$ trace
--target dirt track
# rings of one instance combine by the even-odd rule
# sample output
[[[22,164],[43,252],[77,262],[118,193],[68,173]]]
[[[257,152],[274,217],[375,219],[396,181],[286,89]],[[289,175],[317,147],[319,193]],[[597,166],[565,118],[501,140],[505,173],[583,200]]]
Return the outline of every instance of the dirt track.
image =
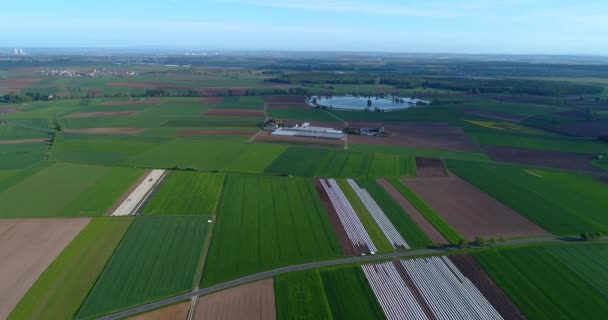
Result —
[[[68,129],[62,130],[66,133],[91,134],[110,135],[131,135],[143,132],[146,128],[86,128],[84,129]]]
[[[115,112],[86,112],[70,114],[64,118],[88,118],[105,117],[109,117],[130,116],[135,114],[139,111],[119,111]]]
[[[514,238],[538,236],[546,236],[550,234],[545,231],[505,205],[492,198],[467,182],[455,176],[443,179],[404,179],[403,182],[416,193],[450,224],[468,240],[472,241],[478,236],[485,238],[497,237]]]
[[[442,234],[438,232],[422,214],[395,188],[388,181],[384,179],[378,179],[377,181],[380,186],[382,186],[393,199],[396,202],[400,205],[403,209],[418,226],[429,238],[433,243],[441,245],[446,245],[450,243],[444,238]]]
[[[76,219],[0,219],[0,256],[3,260],[0,264],[0,319],[5,319],[15,306],[47,267],[56,257],[91,220],[87,218],[80,218]]]
[[[199,320],[225,319],[238,320],[257,320],[267,320],[276,319],[275,299],[274,292],[273,279],[271,278],[229,289],[199,298],[194,313],[194,319]]]
[[[154,311],[133,317],[128,319],[133,320],[187,320],[188,314],[190,307],[190,302],[183,302]]]
[[[210,109],[203,114],[203,116],[208,117],[250,117],[265,118],[267,114],[263,111],[259,110],[252,110],[230,109]]]

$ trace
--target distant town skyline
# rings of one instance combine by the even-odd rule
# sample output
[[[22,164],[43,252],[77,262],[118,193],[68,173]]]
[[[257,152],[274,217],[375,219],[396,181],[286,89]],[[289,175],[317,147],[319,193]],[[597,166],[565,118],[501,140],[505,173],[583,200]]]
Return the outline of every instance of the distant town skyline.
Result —
[[[220,50],[349,51],[413,52],[547,54],[579,54],[608,55],[608,2],[597,0],[568,1],[562,0],[540,0],[536,1],[512,0],[397,1],[305,0],[282,1],[274,0],[170,0],[159,2],[136,0],[127,1],[107,0],[102,2],[66,0],[60,3],[37,0],[22,0],[3,4],[3,17],[0,21],[0,46],[20,48],[36,47],[103,48],[160,48]]]

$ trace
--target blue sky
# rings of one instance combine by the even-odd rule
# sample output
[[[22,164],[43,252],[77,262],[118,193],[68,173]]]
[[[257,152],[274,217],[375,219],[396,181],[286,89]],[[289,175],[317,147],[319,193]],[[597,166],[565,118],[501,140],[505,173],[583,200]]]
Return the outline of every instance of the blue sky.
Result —
[[[133,48],[142,47],[217,50],[287,50],[491,53],[608,54],[608,1],[604,0],[387,0],[105,0],[10,0],[3,4],[0,13],[0,46],[45,47],[90,47]]]

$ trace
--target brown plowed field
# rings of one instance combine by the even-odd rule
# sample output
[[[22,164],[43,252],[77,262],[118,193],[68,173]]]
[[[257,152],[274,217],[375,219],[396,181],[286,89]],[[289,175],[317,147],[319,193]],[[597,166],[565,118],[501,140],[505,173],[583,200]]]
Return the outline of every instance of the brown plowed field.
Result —
[[[202,98],[200,102],[204,104],[219,104],[223,102],[224,101],[224,97],[208,97],[206,98]]]
[[[49,142],[49,140],[47,139],[23,139],[19,140],[0,140],[0,145],[7,144],[15,144],[34,143],[38,143]]]
[[[98,105],[102,106],[154,106],[159,105],[164,102],[156,100],[146,100],[144,101],[119,101],[103,102]]]
[[[230,109],[210,109],[205,112],[202,116],[211,117],[248,117],[265,118],[266,116],[265,111],[256,110],[252,110]]]
[[[447,175],[445,170],[443,161],[441,159],[423,158],[416,158],[417,174],[418,177],[431,178],[435,177],[437,178],[446,177]]]
[[[476,110],[465,110],[465,114],[491,119],[504,121],[513,122],[517,123],[523,121],[525,118],[514,115],[508,113],[496,111],[482,110]]]
[[[384,179],[378,179],[377,181],[380,186],[382,186],[393,199],[393,200],[399,204],[402,208],[418,226],[427,236],[433,243],[440,245],[448,245],[449,243],[443,236],[440,232],[438,232],[426,218],[395,188],[388,181]]]
[[[104,95],[102,91],[93,89],[91,89],[87,91],[87,96],[90,97],[103,97]]]
[[[273,279],[270,278],[234,288],[227,289],[223,291],[199,298],[197,302],[194,314],[194,319],[199,320],[211,320],[215,319],[220,320],[230,319],[239,320],[269,320],[276,319],[275,298],[274,292]]]
[[[86,112],[70,114],[64,118],[86,118],[107,117],[108,117],[130,116],[137,113],[139,111],[118,111],[116,112]]]
[[[186,137],[191,136],[252,136],[259,132],[258,131],[252,130],[183,130],[177,132],[177,135]]]
[[[375,137],[355,135],[349,136],[349,142],[356,144],[366,144],[415,148],[473,152],[479,151],[479,147],[464,133],[463,129],[443,124],[397,124],[375,123],[350,123],[349,126],[357,128],[384,127],[388,135],[385,137]]]
[[[62,131],[68,133],[89,134],[112,135],[130,135],[139,133],[144,131],[146,128],[88,128],[84,129],[67,129]]]
[[[18,110],[17,108],[12,106],[7,106],[9,107],[0,107],[0,114],[5,114],[3,115],[12,114],[18,112]]]
[[[450,256],[449,259],[456,265],[463,275],[470,279],[473,284],[478,288],[483,295],[506,320],[522,320],[527,319],[518,308],[475,261],[471,256],[464,254],[466,255],[458,255]]]
[[[186,320],[187,318],[191,303],[189,302],[181,302],[183,303],[176,304],[157,310],[130,318],[130,320]]]
[[[39,78],[25,78],[23,79],[17,79],[1,80],[0,83],[0,87],[13,88],[18,89],[31,87],[32,85],[37,83],[41,81],[43,79]]]
[[[514,238],[537,236],[547,236],[551,235],[513,210],[484,193],[472,185],[456,176],[452,176],[444,179],[403,179],[402,181],[417,194],[468,240],[473,240],[478,236],[485,238],[497,237]]]
[[[265,96],[264,98],[264,102],[269,103],[300,103],[304,102],[306,98],[305,96],[291,95],[284,95],[280,96]]]
[[[0,264],[0,319],[6,319],[8,315],[41,274],[56,257],[89,222],[90,218],[79,218],[75,219],[0,219],[0,256],[2,260]]]
[[[485,150],[492,160],[502,162],[526,165],[575,171],[590,172],[594,172],[601,173],[605,171],[592,165],[591,162],[595,156],[588,154],[570,153],[560,152],[525,149],[509,147],[486,147]]]
[[[303,109],[312,108],[309,106],[305,103],[265,103],[265,108],[268,109]]]
[[[315,185],[316,189],[329,217],[330,221],[339,241],[340,244],[345,254],[350,255],[356,255],[357,251],[349,239],[345,230],[339,219],[339,218],[330,200],[321,183],[318,179],[315,179]]]
[[[262,131],[251,141],[256,142],[268,142],[292,144],[311,145],[318,145],[328,147],[344,148],[345,141],[341,140],[327,139],[315,138],[301,137],[279,136],[271,135],[271,133],[266,131]]]

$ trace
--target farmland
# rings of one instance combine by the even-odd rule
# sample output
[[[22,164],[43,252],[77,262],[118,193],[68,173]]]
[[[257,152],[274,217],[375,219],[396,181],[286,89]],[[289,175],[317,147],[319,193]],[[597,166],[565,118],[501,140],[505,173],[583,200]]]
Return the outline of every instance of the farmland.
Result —
[[[591,319],[600,317],[607,312],[608,306],[604,303],[606,299],[606,291],[597,291],[594,287],[606,282],[603,277],[602,264],[597,261],[606,255],[605,246],[599,247],[583,245],[578,245],[565,249],[557,247],[536,247],[485,251],[473,255],[481,265],[529,319]],[[589,284],[598,280],[603,282]],[[596,257],[594,252],[601,255]]]
[[[331,311],[326,297],[322,280],[318,271],[304,271],[302,272],[290,273],[275,277],[274,281],[277,301],[277,319],[281,320],[296,319],[332,319]]]
[[[170,173],[168,177],[162,182],[162,186],[157,190],[151,200],[145,207],[143,211],[143,215],[186,215],[215,214],[225,179],[225,175],[196,172],[182,172],[176,171]]]
[[[40,318],[69,319],[74,317],[120,241],[132,222],[131,218],[114,219],[104,218],[94,218],[54,261],[38,279],[8,317],[10,319],[33,319]]]
[[[608,186],[590,177],[578,174],[529,168],[509,165],[503,165],[450,161],[448,166],[453,172],[501,202],[510,207],[544,229],[552,233],[560,235],[573,235],[585,232],[608,231],[608,220],[604,213],[608,200],[605,195],[608,190]],[[571,186],[577,186],[574,190]]]
[[[265,177],[261,176],[235,176],[227,177],[219,209],[213,238],[203,275],[202,285],[206,286],[279,266],[341,256],[342,252],[327,216],[310,180],[299,178]]]
[[[229,289],[199,298],[197,302],[193,318],[197,320],[218,319],[250,319],[255,320],[276,319],[275,295],[274,292],[273,279],[271,278]]]
[[[203,254],[203,248],[210,226],[205,217],[140,217],[135,220],[106,266],[78,313],[76,319],[87,319],[114,312],[188,291],[195,286],[197,270]]]

